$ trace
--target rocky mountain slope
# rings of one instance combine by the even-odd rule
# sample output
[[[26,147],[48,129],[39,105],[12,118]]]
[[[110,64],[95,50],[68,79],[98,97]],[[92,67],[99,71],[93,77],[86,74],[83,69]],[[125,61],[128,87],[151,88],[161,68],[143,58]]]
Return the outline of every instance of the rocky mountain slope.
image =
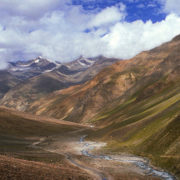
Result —
[[[27,61],[24,61],[10,62],[7,71],[16,77],[23,80],[26,79],[28,79],[35,76],[42,74],[42,73],[54,70],[57,66],[60,66],[60,62],[59,64],[49,61],[46,59],[40,56],[35,59]]]
[[[91,79],[101,70],[105,67],[119,60],[116,59],[109,59],[104,57],[100,57],[88,59],[81,57],[73,62],[67,63],[57,63],[51,62],[46,59],[41,58],[43,57],[39,57],[36,59],[25,62],[20,61],[15,63],[11,63],[7,70],[2,72],[3,74],[7,73],[19,81],[19,83],[12,83],[13,85],[3,91],[1,96],[4,96],[0,103],[8,107],[12,107],[19,110],[24,111],[28,108],[30,104],[42,97],[56,90],[59,90],[74,85],[83,83]],[[8,78],[5,79],[9,84]]]
[[[101,111],[114,105],[125,102],[127,99],[131,99],[132,97],[136,100],[142,100],[154,95],[169,86],[172,87],[173,83],[176,87],[179,82],[179,72],[180,64],[179,57],[180,41],[175,38],[174,40],[150,51],[140,53],[139,55],[132,59],[118,62],[109,67],[106,68],[96,76],[90,81],[82,85],[78,86],[70,87],[70,88],[55,92],[55,93],[48,97],[42,98],[40,102],[37,102],[32,105],[32,109],[38,114],[49,114],[57,118],[62,118],[66,113],[66,120],[82,122],[87,122],[97,114]],[[79,117],[78,119],[74,119],[74,117]],[[57,112],[58,109],[58,113],[52,113]]]
[[[143,52],[132,59],[118,62],[106,68],[90,81],[84,84],[57,91],[50,96],[43,98],[39,101],[34,103],[29,110],[33,113],[47,115],[60,119],[77,122],[86,123],[91,123],[101,128],[97,132],[92,134],[91,138],[107,141],[108,143],[107,150],[120,152],[124,151],[134,153],[151,158],[155,164],[173,172],[180,178],[180,129],[179,127],[180,123],[179,115],[180,103],[180,36],[176,36],[172,41],[149,51]]]

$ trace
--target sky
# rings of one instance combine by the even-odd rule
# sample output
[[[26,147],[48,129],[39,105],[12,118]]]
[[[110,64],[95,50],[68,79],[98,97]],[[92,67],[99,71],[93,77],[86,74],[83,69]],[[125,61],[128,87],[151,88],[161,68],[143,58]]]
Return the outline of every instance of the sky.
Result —
[[[53,61],[57,61],[66,62],[74,60],[80,56],[89,57],[95,57],[100,55],[122,59],[128,59],[145,50],[148,50],[170,40],[175,36],[180,34],[180,0],[37,0],[28,0],[24,1],[20,0],[1,0],[0,7],[0,69],[4,68],[9,61],[27,60],[42,56]]]

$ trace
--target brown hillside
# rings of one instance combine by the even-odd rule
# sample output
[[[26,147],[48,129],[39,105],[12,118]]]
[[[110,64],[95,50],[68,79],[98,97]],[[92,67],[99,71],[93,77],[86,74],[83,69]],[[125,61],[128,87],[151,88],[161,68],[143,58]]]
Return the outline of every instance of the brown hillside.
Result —
[[[55,93],[50,96],[43,98],[40,101],[36,102],[31,106],[30,111],[37,114],[43,114],[57,118],[64,119],[69,121],[82,122],[87,122],[105,108],[109,108],[113,106],[117,103],[123,102],[127,99],[131,97],[141,91],[141,94],[138,94],[137,100],[143,99],[156,93],[165,88],[172,83],[173,84],[179,82],[180,62],[179,58],[180,56],[180,41],[174,40],[150,51],[144,52],[141,53],[134,58],[129,60],[123,61],[118,62],[111,66],[105,69],[101,72],[92,80],[88,82],[83,85],[72,87],[68,89],[62,90]]]

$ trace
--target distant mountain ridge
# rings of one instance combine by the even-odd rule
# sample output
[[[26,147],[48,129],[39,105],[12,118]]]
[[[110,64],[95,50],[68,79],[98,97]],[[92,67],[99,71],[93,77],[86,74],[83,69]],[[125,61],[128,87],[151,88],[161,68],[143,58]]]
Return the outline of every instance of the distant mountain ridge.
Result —
[[[27,79],[38,75],[47,71],[51,71],[55,69],[56,68],[61,64],[59,62],[59,64],[52,62],[51,62],[46,59],[40,56],[35,59],[27,61],[21,61],[13,62],[9,62],[9,66],[7,70],[8,72],[12,74],[18,78],[23,79]]]
[[[32,60],[25,61],[9,62],[9,65],[7,69],[6,70],[10,73],[18,77],[23,79],[27,79],[40,74],[57,70],[57,71],[67,75],[70,73],[70,74],[74,74],[85,70],[92,66],[100,60],[106,60],[110,61],[106,63],[110,63],[109,64],[117,61],[117,59],[112,59],[101,56],[94,58],[85,58],[82,56],[75,60],[71,62],[65,63],[58,62],[54,62],[40,56]]]
[[[1,83],[3,88],[0,89],[0,95],[2,99],[0,100],[0,104],[17,109],[22,111],[26,110],[33,101],[37,100],[45,95],[54,91],[66,88],[73,85],[81,84],[91,79],[100,71],[105,67],[114,63],[120,59],[111,58],[107,58],[100,56],[95,58],[87,58],[81,57],[74,61],[67,63],[52,62],[42,57],[38,57],[35,59],[27,61],[23,61],[11,62],[9,63],[9,67],[5,70],[0,72],[0,74],[5,75],[5,81],[0,81],[0,85]],[[10,84],[8,80],[8,76],[12,76],[15,82]]]

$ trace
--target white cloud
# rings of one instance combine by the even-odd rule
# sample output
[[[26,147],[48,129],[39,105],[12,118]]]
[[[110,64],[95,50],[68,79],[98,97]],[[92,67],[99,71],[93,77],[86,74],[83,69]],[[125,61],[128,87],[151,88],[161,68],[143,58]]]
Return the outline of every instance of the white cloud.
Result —
[[[94,17],[93,16],[92,22],[91,20],[89,24],[90,26],[91,27],[97,26],[96,27],[109,24],[117,22],[123,19],[124,17],[124,12],[122,12],[121,13],[117,7],[113,6],[114,7],[109,7],[103,10]],[[122,10],[124,11],[124,9]]]
[[[24,2],[23,2],[20,0],[1,0],[0,7],[0,13],[1,17],[12,16],[24,16],[25,18],[36,19],[42,17],[45,13],[50,12],[57,9],[58,6],[58,9],[62,9],[65,5],[65,4],[71,2],[68,0],[60,0],[62,1],[56,0],[27,0]]]
[[[155,23],[154,24],[150,21],[144,23],[141,21],[136,21],[132,23],[118,23],[113,27],[111,28],[111,32],[104,37],[104,40],[107,42],[109,51],[106,51],[105,55],[108,56],[114,56],[121,58],[129,58],[140,52],[144,50],[148,50],[157,46],[165,42],[170,40],[175,36],[180,33],[180,18],[177,16],[172,14],[168,16],[167,17],[164,21]]]
[[[70,61],[82,55],[86,57],[92,57],[102,55],[109,57],[123,58],[129,58],[144,50],[150,49],[172,39],[176,35],[180,34],[180,19],[177,15],[171,14],[163,21],[152,24],[151,20],[145,23],[142,21],[137,21],[130,23],[125,22],[123,18],[126,14],[125,7],[120,3],[120,7],[116,6],[108,8],[94,14],[90,13],[84,12],[80,6],[65,6],[63,3],[64,8],[53,9],[53,4],[50,10],[46,9],[47,5],[50,0],[46,0],[47,4],[42,3],[42,0],[40,0],[38,6],[33,10],[37,12],[41,10],[40,2],[43,4],[43,14],[39,14],[38,18],[35,18],[27,14],[23,14],[24,10],[18,11],[20,7],[16,8],[18,12],[13,11],[14,15],[9,15],[12,13],[8,13],[8,16],[0,21],[0,67],[6,61],[26,59],[30,59],[40,55],[48,58],[49,59],[63,61]],[[34,0],[27,0],[32,3],[28,5],[32,8]],[[91,29],[91,31],[87,33],[86,29]],[[56,4],[57,0],[53,0],[54,4]],[[8,11],[9,6],[4,8]],[[19,0],[15,0],[13,2],[19,2]],[[25,8],[29,8],[27,3]],[[6,0],[2,0],[4,4]],[[0,9],[3,7],[0,4]]]
[[[163,11],[167,13],[174,13],[178,15],[180,15],[180,1],[178,0],[159,0],[160,2],[161,4],[162,2],[163,7]]]

